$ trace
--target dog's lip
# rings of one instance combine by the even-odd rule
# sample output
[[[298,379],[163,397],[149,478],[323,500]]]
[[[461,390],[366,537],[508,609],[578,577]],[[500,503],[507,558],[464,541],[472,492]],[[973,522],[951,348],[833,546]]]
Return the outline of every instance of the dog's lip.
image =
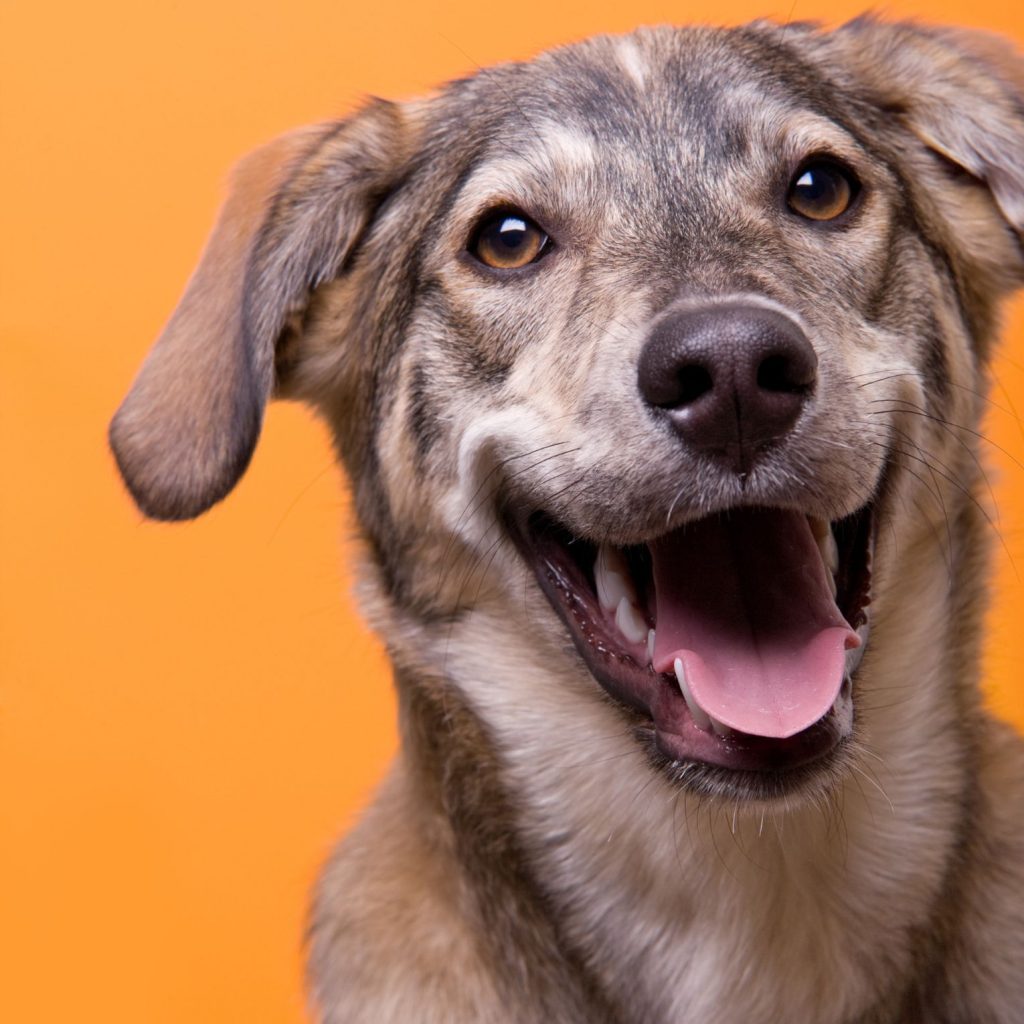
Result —
[[[845,737],[852,714],[852,695],[848,680],[831,710],[811,725],[786,738],[772,738],[729,730],[711,731],[697,725],[673,675],[656,671],[610,627],[600,611],[596,595],[584,567],[586,556],[575,560],[567,552],[572,547],[593,547],[594,541],[573,537],[541,512],[510,519],[510,531],[521,553],[532,568],[543,592],[561,617],[590,672],[610,696],[653,726],[655,745],[672,762],[695,762],[739,772],[784,773],[827,757]],[[850,611],[851,624],[866,636],[867,605],[870,598],[870,559],[874,534],[871,504],[833,525],[847,551],[837,578]],[[843,699],[843,723],[837,711]]]

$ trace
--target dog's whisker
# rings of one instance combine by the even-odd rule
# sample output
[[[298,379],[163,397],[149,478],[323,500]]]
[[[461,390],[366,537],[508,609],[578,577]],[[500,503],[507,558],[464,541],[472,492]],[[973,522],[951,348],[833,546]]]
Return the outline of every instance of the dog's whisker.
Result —
[[[998,521],[999,515],[999,510],[995,492],[988,475],[981,461],[976,453],[952,428],[952,427],[939,419],[939,426],[958,443],[972,461],[979,474],[984,481],[991,501],[992,506]],[[950,467],[930,453],[929,457],[936,461],[951,473]],[[903,431],[899,431],[903,437],[910,438],[909,434]]]
[[[954,586],[953,568],[954,546],[953,532],[945,499],[935,471],[922,449],[912,437],[897,428],[893,427],[894,431],[915,447],[919,454],[919,460],[925,467],[932,481],[932,488],[930,492],[934,495],[943,515],[947,543],[949,578],[950,588]],[[917,473],[911,473],[923,483],[923,479]],[[901,449],[892,449],[906,455]]]
[[[983,433],[957,423],[947,420],[912,403],[896,399],[879,399],[873,401],[878,403],[887,402],[896,402],[905,407],[898,410],[879,410],[882,413],[898,411],[923,417],[945,428],[949,434],[958,440],[961,444],[965,444],[962,439],[957,436],[956,431],[962,432],[975,437],[990,445],[1008,459],[1018,468],[1024,470],[1024,464],[1010,452]]]
[[[877,781],[869,771],[855,764],[850,764],[851,769],[868,781],[881,795],[886,802],[893,816],[896,817],[896,809],[881,783]]]
[[[945,386],[956,388],[981,400],[995,410],[1012,418],[1018,426],[1024,429],[1024,422],[1013,406],[1012,401],[1008,401],[1007,406],[1000,405],[984,392],[952,379],[947,376],[939,376]],[[881,371],[884,375],[857,385],[858,389],[887,382],[891,380],[909,377],[927,384],[927,376],[920,371],[912,370],[904,370],[897,372]],[[861,377],[872,375],[869,373],[857,375],[847,378],[851,383]]]
[[[1016,561],[997,524],[991,517],[988,512],[971,491],[953,476],[947,474],[931,465],[929,461],[921,455],[916,456],[904,449],[896,447],[892,449],[907,458],[914,459],[924,465],[935,474],[944,478],[966,497],[978,510],[998,540],[1019,582],[1020,579],[1016,565]]]
[[[486,502],[493,500],[502,485],[516,476],[534,469],[562,455],[567,455],[578,449],[567,449],[548,455],[524,468],[499,480],[494,486],[490,494],[479,497],[485,485],[499,472],[511,462],[532,456],[555,447],[563,446],[570,442],[552,442],[526,452],[508,456],[491,469],[467,503],[456,523],[455,529],[450,533],[441,562],[442,569],[435,591],[435,597],[440,597],[447,579],[448,569],[448,558],[452,550],[459,527],[471,516],[477,514]],[[488,530],[494,527],[494,523]]]

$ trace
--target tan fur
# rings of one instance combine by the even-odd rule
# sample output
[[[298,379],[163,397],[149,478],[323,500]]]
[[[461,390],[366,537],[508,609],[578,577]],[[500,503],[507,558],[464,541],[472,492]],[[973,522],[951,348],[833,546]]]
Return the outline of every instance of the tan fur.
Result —
[[[138,480],[137,491],[204,491],[223,473],[222,463],[235,457],[228,446],[220,442],[224,422],[234,418],[238,380],[249,378],[248,354],[242,342],[243,288],[250,252],[267,216],[268,201],[282,185],[291,167],[313,143],[319,132],[308,128],[278,140],[249,157],[234,174],[231,197],[222,212],[208,248],[170,323],[154,346],[111,429],[111,441],[128,477]],[[194,474],[197,483],[186,482]]]
[[[860,20],[829,34],[810,26],[641,31],[623,39],[597,39],[458,82],[414,105],[373,104],[347,121],[287,137],[244,164],[198,271],[112,426],[111,444],[142,510],[161,519],[194,516],[225,495],[245,467],[270,390],[309,402],[328,420],[351,480],[362,534],[361,604],[390,649],[400,700],[403,748],[378,798],[326,868],[311,909],[309,941],[313,1006],[325,1023],[505,1021],[527,1024],[812,1021],[816,1024],[1012,1024],[1024,1010],[1024,744],[982,712],[977,683],[990,535],[978,428],[1000,299],[1024,281],[1024,65],[1004,43],[980,35]],[[650,722],[609,698],[588,670],[510,535],[509,516],[540,508],[586,540],[625,546],[658,536],[670,526],[752,501],[839,521],[870,502],[878,507],[869,641],[853,685],[853,733],[838,757],[777,790],[702,781],[699,764],[658,767],[650,755]],[[786,315],[813,343],[821,393],[784,445],[741,480],[680,449],[637,400],[637,360],[660,316],[736,302]],[[823,152],[855,168],[865,194],[855,219],[839,231],[793,224],[778,198],[781,172]],[[466,252],[481,214],[509,205],[529,211],[560,243],[536,270],[496,280]]]

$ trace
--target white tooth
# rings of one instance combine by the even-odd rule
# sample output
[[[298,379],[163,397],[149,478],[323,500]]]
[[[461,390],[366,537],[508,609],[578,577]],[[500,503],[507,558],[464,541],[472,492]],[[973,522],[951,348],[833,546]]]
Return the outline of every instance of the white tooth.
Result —
[[[681,659],[676,658],[674,662],[674,671],[682,694],[695,723],[700,729],[707,731],[711,728],[712,720],[707,714],[697,703],[690,692],[686,679],[685,671]]]
[[[839,569],[839,556],[837,544],[833,532],[829,529],[823,542],[821,542],[823,561],[833,576],[837,574]]]
[[[616,610],[615,621],[619,630],[630,642],[640,644],[645,642],[648,630],[641,614],[630,602],[625,596],[620,599]]]
[[[625,560],[618,550],[605,545],[600,545],[594,567],[596,589],[601,607],[609,611],[616,610],[623,597],[633,604],[636,597]]]
[[[831,572],[827,572],[827,582],[830,590],[831,596],[835,599],[837,595],[837,584],[835,578]]]
[[[837,544],[829,520],[808,516],[808,522],[818,546],[822,561],[831,574],[835,575],[839,568],[839,557]]]
[[[722,737],[726,737],[730,735],[732,731],[731,728],[713,718],[710,718],[710,722],[714,733]]]
[[[816,516],[808,515],[807,520],[818,546],[818,551],[821,556],[821,560],[830,573],[834,575],[839,571],[839,549],[836,544],[836,539],[831,530],[831,525],[827,519],[820,519]]]
[[[832,529],[828,520],[808,515],[807,517],[809,525],[816,540],[820,543],[828,532]]]
[[[649,662],[653,662],[656,637],[655,631],[653,628],[648,630],[647,641],[647,653]]]

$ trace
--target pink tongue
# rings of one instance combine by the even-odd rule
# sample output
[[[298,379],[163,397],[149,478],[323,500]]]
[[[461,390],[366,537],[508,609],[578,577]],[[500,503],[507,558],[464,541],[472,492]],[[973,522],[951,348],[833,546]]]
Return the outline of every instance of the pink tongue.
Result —
[[[685,527],[651,544],[656,594],[656,644],[653,662],[656,671],[673,673],[675,659],[681,659],[693,698],[710,716],[743,733],[773,738],[788,738],[815,723],[827,713],[839,693],[844,677],[845,651],[861,643],[833,601],[824,565],[805,515],[779,510],[740,510],[726,517],[706,519]]]

